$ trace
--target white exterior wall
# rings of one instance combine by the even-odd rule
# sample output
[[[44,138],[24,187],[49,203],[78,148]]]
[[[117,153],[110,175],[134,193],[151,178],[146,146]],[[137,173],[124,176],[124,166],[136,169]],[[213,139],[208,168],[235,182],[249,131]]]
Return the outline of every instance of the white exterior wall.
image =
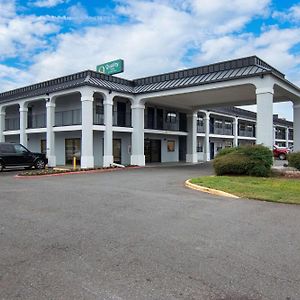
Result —
[[[121,139],[121,164],[125,165],[129,165],[131,160],[131,135],[130,133],[114,132],[113,135],[113,139]]]
[[[103,132],[99,131],[94,131],[93,136],[94,154],[94,160],[95,166],[102,166],[103,164],[103,155],[104,139]]]
[[[56,132],[55,135],[55,144],[56,164],[58,165],[65,165],[65,139],[80,138],[81,140],[81,131],[74,131],[72,132]]]
[[[174,135],[163,135],[149,134],[145,134],[145,139],[149,138],[150,139],[160,140],[161,142],[161,162],[178,162],[179,160],[179,141],[178,136]],[[168,152],[167,146],[168,140],[172,140],[175,141],[175,151],[173,152]]]
[[[27,147],[30,151],[35,152],[41,152],[41,140],[46,140],[46,133],[35,133],[33,134],[27,134],[28,139],[28,143]]]
[[[20,139],[19,135],[6,135],[5,138],[5,142],[18,143],[20,143]]]

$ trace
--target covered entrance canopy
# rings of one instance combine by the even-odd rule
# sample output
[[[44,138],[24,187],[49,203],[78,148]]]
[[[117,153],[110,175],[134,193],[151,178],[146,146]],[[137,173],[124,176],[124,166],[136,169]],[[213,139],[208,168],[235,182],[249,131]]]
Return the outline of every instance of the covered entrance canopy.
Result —
[[[26,110],[23,106],[30,100],[44,99],[47,103],[47,141],[53,137],[53,124],[51,120],[55,105],[53,98],[76,92],[81,94],[83,151],[88,150],[85,159],[87,167],[93,164],[92,152],[93,142],[92,138],[93,124],[90,115],[93,110],[92,102],[94,94],[98,93],[103,96],[104,118],[105,127],[104,136],[104,155],[107,163],[112,161],[112,106],[114,97],[126,97],[131,103],[132,126],[131,143],[131,163],[141,165],[145,164],[144,143],[144,112],[145,104],[151,103],[168,107],[179,108],[187,112],[187,159],[193,162],[196,160],[196,110],[221,106],[257,104],[257,143],[262,143],[269,147],[273,147],[273,102],[293,101],[294,107],[294,149],[300,152],[300,89],[286,79],[284,74],[255,56],[217,63],[205,66],[142,78],[134,80],[129,80],[96,72],[90,70],[54,79],[0,94],[0,141],[3,140],[4,117],[6,108],[14,103],[20,104],[20,136],[25,136],[25,121]],[[47,152],[51,152],[50,145]]]

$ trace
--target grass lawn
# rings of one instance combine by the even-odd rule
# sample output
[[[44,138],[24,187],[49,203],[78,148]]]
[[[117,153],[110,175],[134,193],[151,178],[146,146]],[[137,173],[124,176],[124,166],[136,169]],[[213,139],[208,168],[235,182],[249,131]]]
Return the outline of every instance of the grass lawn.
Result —
[[[243,176],[205,176],[207,177],[192,178],[191,183],[206,187],[224,191],[235,195],[244,198],[256,199],[261,200],[285,203],[300,204],[300,179],[267,178],[263,178]]]

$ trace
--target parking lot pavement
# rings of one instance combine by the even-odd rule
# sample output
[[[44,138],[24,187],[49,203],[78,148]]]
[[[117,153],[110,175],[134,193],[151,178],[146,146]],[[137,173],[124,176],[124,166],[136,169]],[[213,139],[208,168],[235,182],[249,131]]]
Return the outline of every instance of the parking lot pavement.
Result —
[[[185,299],[300,299],[300,206],[286,205],[239,199],[224,199],[184,188],[184,179],[211,173],[209,164],[194,166],[173,166],[161,168],[147,168],[104,173],[30,179],[15,179],[7,173],[0,174],[0,299]]]

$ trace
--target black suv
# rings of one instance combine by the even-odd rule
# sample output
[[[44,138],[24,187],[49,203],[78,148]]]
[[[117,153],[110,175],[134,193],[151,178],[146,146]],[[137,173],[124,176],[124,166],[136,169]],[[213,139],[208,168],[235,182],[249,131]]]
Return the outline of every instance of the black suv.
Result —
[[[34,167],[38,169],[44,169],[48,161],[45,154],[39,153],[33,153],[31,152],[21,144],[9,143],[0,143],[0,171],[7,167],[21,167],[30,168]]]

